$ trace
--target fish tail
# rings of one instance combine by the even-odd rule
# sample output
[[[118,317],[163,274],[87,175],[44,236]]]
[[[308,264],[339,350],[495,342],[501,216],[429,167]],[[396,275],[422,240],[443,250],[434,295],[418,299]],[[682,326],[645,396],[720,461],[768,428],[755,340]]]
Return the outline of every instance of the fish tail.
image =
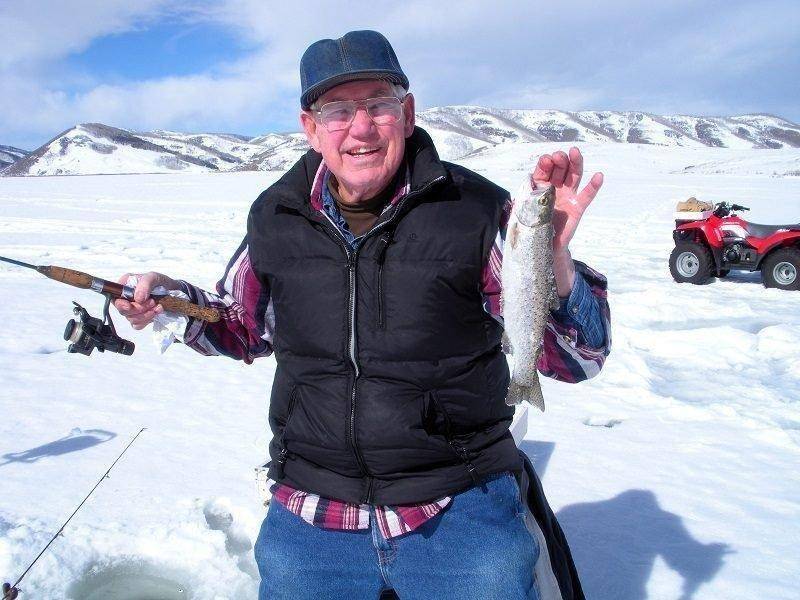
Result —
[[[519,404],[526,401],[544,412],[545,408],[544,400],[541,386],[537,378],[532,386],[524,386],[512,381],[509,386],[508,393],[506,399],[506,404],[511,405]]]

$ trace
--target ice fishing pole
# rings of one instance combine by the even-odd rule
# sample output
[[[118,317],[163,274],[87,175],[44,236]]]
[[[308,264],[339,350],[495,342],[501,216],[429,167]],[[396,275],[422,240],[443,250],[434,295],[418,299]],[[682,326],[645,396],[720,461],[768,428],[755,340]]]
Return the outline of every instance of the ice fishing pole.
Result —
[[[106,350],[127,355],[131,355],[135,347],[132,342],[120,338],[117,334],[109,313],[109,307],[112,300],[117,299],[133,300],[135,288],[99,278],[83,272],[53,265],[39,266],[0,256],[0,260],[22,267],[33,269],[51,279],[79,288],[92,290],[105,296],[106,300],[104,307],[102,320],[90,316],[86,310],[75,302],[74,314],[80,317],[80,323],[73,319],[68,322],[63,339],[73,342],[68,346],[68,352],[89,355],[95,347],[102,352]],[[150,297],[167,310],[210,322],[217,322],[220,317],[216,309],[205,307],[165,294],[151,294]]]
[[[58,536],[61,535],[67,525],[101,483],[105,479],[109,477],[109,473],[129,448],[146,428],[141,428],[117,457],[91,490],[48,542],[41,551],[12,586],[8,583],[4,583],[2,589],[4,595],[2,600],[14,600],[17,596],[19,591],[17,587],[25,576]]]

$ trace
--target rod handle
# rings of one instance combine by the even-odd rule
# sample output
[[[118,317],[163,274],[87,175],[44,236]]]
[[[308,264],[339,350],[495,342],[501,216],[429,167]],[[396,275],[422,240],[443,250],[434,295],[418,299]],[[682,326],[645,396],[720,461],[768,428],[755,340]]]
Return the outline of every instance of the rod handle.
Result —
[[[93,277],[86,273],[66,268],[53,265],[37,267],[37,271],[51,279],[77,287],[87,289],[91,289]]]
[[[200,306],[191,302],[170,296],[163,296],[155,299],[157,303],[161,304],[165,310],[187,315],[201,320],[213,323],[220,320],[219,312],[213,308]]]

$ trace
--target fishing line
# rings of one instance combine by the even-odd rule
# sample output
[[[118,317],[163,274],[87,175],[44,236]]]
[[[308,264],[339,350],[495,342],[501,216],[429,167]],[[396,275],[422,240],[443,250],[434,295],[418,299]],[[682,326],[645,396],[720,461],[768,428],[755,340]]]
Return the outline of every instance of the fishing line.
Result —
[[[18,585],[23,579],[34,565],[46,551],[59,535],[61,535],[67,525],[105,478],[109,478],[109,473],[129,448],[146,428],[142,428],[131,440],[113,462],[103,475],[59,529],[51,538],[45,546],[32,562],[28,566],[22,574],[8,591],[4,594],[3,599],[15,597],[11,594],[16,590]]]

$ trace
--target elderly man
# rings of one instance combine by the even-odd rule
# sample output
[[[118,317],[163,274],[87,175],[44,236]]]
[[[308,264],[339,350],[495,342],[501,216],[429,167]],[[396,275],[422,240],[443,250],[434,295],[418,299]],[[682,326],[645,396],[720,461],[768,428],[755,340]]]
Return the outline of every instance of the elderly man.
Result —
[[[503,236],[511,202],[507,192],[467,169],[440,160],[429,136],[415,125],[414,99],[390,43],[376,31],[353,31],[338,39],[317,41],[301,59],[301,123],[312,149],[251,205],[246,235],[213,294],[157,273],[140,274],[134,302],[117,301],[117,307],[137,329],[146,326],[162,308],[146,298],[155,284],[184,291],[194,302],[219,307],[224,318],[216,324],[190,320],[182,341],[200,353],[250,361],[274,352],[277,364],[269,405],[272,500],[254,551],[261,574],[260,598],[372,599],[392,588],[400,598],[573,598],[582,596],[565,541],[529,465],[508,432],[514,410],[504,403],[510,376],[501,345],[502,326],[500,266]],[[582,156],[576,148],[541,157],[530,180],[533,187],[555,186],[557,217],[554,242],[555,272],[562,307],[551,315],[539,368],[545,375],[572,383],[598,373],[609,347],[605,278],[570,257],[568,246],[583,213],[603,183],[598,173],[579,194]]]

